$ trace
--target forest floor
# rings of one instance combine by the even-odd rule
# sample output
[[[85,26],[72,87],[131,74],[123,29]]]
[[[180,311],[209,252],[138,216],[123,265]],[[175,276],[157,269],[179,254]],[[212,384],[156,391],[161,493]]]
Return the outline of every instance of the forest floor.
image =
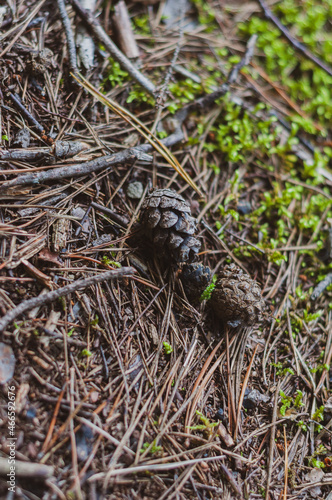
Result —
[[[79,13],[79,1],[16,0],[1,8],[0,257],[0,497],[11,499],[256,499],[332,499],[332,409],[330,364],[332,355],[332,169],[332,55],[332,0],[214,1],[137,1],[84,3],[93,13]],[[264,320],[254,326],[226,327],[215,317],[209,299],[211,286],[199,301],[189,300],[180,265],[173,264],[158,252],[141,231],[141,206],[152,188],[174,188],[189,204],[198,225],[197,236],[202,245],[197,259],[217,275],[227,263],[235,263],[259,283],[265,303]],[[80,71],[101,94],[84,90],[69,73],[75,72]],[[127,59],[116,53],[107,35],[121,48]],[[7,468],[14,455],[15,468]],[[90,27],[81,20],[90,18]]]

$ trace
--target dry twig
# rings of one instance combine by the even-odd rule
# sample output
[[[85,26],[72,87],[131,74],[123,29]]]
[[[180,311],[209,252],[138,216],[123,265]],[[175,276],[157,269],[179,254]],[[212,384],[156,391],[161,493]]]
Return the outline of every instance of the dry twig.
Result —
[[[0,333],[4,331],[9,324],[19,316],[25,312],[34,308],[34,307],[41,306],[54,301],[61,297],[65,296],[76,291],[84,289],[92,285],[113,279],[117,279],[131,276],[137,271],[133,268],[129,267],[122,267],[124,268],[109,271],[76,281],[66,286],[39,296],[26,300],[11,310],[4,316],[0,320]]]

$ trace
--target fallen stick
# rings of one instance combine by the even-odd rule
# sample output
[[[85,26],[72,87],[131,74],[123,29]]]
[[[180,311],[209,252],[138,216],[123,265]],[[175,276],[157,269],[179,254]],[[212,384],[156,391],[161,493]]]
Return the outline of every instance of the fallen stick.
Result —
[[[68,15],[65,6],[64,0],[57,0],[58,7],[60,14],[61,19],[64,29],[66,37],[67,43],[69,61],[70,69],[72,73],[76,73],[78,71],[77,64],[76,47],[73,33]]]
[[[30,124],[36,128],[41,135],[45,134],[45,130],[43,126],[34,118],[24,106],[21,102],[19,96],[10,92],[8,92],[7,96],[8,96],[14,105],[21,113],[27,120]]]
[[[139,51],[134,34],[132,28],[128,11],[125,1],[121,0],[114,5],[113,23],[117,36],[120,48],[128,58],[133,59],[137,59],[139,56]]]
[[[17,149],[0,150],[0,162],[5,161],[17,161],[34,162],[46,159],[48,160],[73,157],[84,150],[88,149],[87,144],[77,141],[57,141],[50,147],[45,147],[25,149],[21,148]],[[4,173],[1,170],[0,173]]]
[[[25,312],[32,309],[46,304],[47,303],[53,302],[58,299],[76,291],[84,289],[95,284],[110,280],[132,276],[137,271],[131,267],[124,267],[119,269],[109,271],[76,281],[70,284],[56,290],[54,290],[43,295],[26,300],[8,312],[4,317],[0,319],[0,333],[4,331],[9,324],[19,316]]]
[[[104,156],[88,162],[75,164],[64,168],[56,168],[34,173],[21,175],[10,181],[3,183],[0,187],[0,192],[14,186],[35,185],[47,180],[47,181],[51,180],[52,181],[72,177],[82,176],[102,169],[105,169],[114,165],[124,163],[131,163],[136,159],[142,159],[142,155],[143,147],[130,148],[113,155]]]

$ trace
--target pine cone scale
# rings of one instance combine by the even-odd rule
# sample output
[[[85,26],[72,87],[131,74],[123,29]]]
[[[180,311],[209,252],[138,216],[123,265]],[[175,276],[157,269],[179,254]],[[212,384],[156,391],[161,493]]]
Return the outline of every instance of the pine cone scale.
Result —
[[[155,245],[163,253],[177,262],[190,262],[194,260],[200,248],[200,243],[194,236],[196,229],[196,221],[191,215],[191,210],[189,205],[181,195],[170,189],[156,189],[146,198],[142,206],[142,221],[145,225],[148,231],[147,232]]]

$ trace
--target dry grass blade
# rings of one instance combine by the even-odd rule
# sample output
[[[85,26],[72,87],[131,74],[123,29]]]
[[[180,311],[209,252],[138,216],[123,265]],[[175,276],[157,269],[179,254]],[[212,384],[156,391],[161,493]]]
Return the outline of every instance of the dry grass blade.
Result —
[[[127,110],[114,101],[109,98],[107,98],[102,94],[87,80],[80,74],[75,75],[71,73],[72,77],[86,89],[91,94],[99,101],[109,108],[115,113],[122,118],[139,132],[154,148],[176,171],[202,198],[203,194],[199,188],[186,172],[172,153],[141,121]]]
[[[285,457],[285,480],[283,496],[283,500],[287,500],[287,495],[288,477],[288,452],[287,443],[286,428],[284,425],[284,439]]]
[[[254,360],[258,348],[258,344],[255,349],[249,364],[243,383],[239,400],[237,413],[236,420],[234,435],[234,440],[236,440],[239,427],[239,423],[240,419],[241,411],[242,406],[245,395],[245,390],[246,390],[249,379],[250,374]]]

